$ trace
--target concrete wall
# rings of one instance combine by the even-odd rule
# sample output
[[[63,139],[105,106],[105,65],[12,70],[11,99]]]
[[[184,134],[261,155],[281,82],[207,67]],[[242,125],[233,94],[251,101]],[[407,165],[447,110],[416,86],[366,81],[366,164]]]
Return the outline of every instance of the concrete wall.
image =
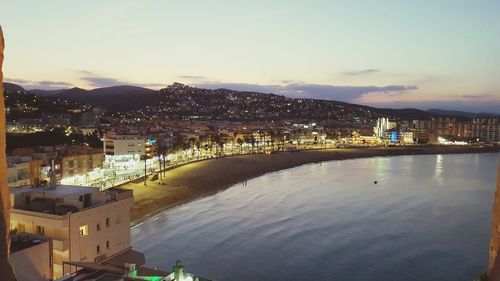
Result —
[[[37,245],[12,253],[9,258],[12,265],[13,265],[15,274],[18,280],[25,281],[45,281],[52,280],[52,256],[51,241],[46,241]]]

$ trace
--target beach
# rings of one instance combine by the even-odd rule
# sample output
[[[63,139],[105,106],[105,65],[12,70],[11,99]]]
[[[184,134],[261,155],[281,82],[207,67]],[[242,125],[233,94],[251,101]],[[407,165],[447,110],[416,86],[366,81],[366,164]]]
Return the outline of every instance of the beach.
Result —
[[[148,181],[146,187],[143,180],[138,180],[123,185],[118,188],[132,189],[134,194],[134,205],[132,209],[132,223],[135,224],[165,209],[216,193],[241,182],[267,173],[274,172],[310,163],[318,163],[326,161],[383,156],[438,154],[478,153],[499,152],[500,147],[440,146],[424,146],[420,147],[388,147],[366,148],[350,148],[319,150],[309,150],[293,152],[283,152],[272,154],[259,154],[235,156],[206,160],[190,163],[165,171],[162,180]]]

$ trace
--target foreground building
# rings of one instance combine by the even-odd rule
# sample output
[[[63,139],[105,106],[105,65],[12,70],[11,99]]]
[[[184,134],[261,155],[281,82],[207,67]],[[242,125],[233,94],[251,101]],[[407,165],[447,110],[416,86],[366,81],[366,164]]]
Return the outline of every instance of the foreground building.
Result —
[[[18,233],[11,235],[10,254],[9,259],[14,269],[15,274],[18,280],[27,281],[46,281],[53,280],[53,248],[52,239],[41,235],[25,233]]]
[[[63,275],[63,262],[81,261],[98,263],[131,250],[130,233],[130,211],[133,204],[132,190],[107,189],[104,193],[95,188],[76,186],[56,186],[55,180],[46,188],[39,188],[23,187],[11,189],[11,230],[47,236],[53,239],[53,273],[56,278]]]
[[[110,261],[100,264],[84,262],[66,262],[63,268],[72,270],[74,273],[58,279],[57,281],[137,281],[141,280],[160,281],[214,281],[209,279],[184,272],[184,266],[178,260],[170,273],[146,267],[141,264],[131,263],[130,260],[121,260]],[[140,256],[136,256],[136,258],[140,258]],[[145,259],[143,255],[141,259]]]

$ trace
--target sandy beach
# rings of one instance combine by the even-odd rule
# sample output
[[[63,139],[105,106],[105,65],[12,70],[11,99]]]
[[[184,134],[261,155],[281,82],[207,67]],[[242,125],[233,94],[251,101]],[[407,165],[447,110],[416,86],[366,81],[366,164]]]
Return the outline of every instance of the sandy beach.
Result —
[[[132,211],[132,220],[135,224],[161,211],[223,190],[238,183],[264,174],[311,163],[317,163],[325,161],[382,156],[437,154],[500,152],[500,147],[462,147],[440,146],[427,146],[423,147],[400,147],[378,148],[357,148],[286,152],[271,154],[262,154],[235,156],[202,161],[191,163],[165,171],[161,185],[158,181],[148,181],[145,187],[142,180],[140,180],[122,185],[120,188],[133,190],[135,202]]]

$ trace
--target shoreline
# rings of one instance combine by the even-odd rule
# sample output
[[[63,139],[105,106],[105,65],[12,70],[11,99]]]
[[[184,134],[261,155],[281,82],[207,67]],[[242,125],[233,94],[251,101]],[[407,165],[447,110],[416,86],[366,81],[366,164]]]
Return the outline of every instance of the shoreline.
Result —
[[[262,154],[242,155],[192,162],[165,171],[162,185],[157,181],[147,181],[148,186],[143,186],[143,180],[137,180],[120,186],[119,188],[132,189],[134,194],[134,204],[132,210],[131,220],[133,226],[155,215],[164,210],[190,202],[194,200],[215,194],[237,184],[263,175],[304,165],[329,161],[376,157],[383,157],[411,155],[455,154],[478,153],[491,153],[500,152],[500,147],[473,147],[451,146],[424,146],[420,147],[388,147],[366,148],[352,148],[317,150],[305,150],[294,152],[281,152],[273,154]]]

